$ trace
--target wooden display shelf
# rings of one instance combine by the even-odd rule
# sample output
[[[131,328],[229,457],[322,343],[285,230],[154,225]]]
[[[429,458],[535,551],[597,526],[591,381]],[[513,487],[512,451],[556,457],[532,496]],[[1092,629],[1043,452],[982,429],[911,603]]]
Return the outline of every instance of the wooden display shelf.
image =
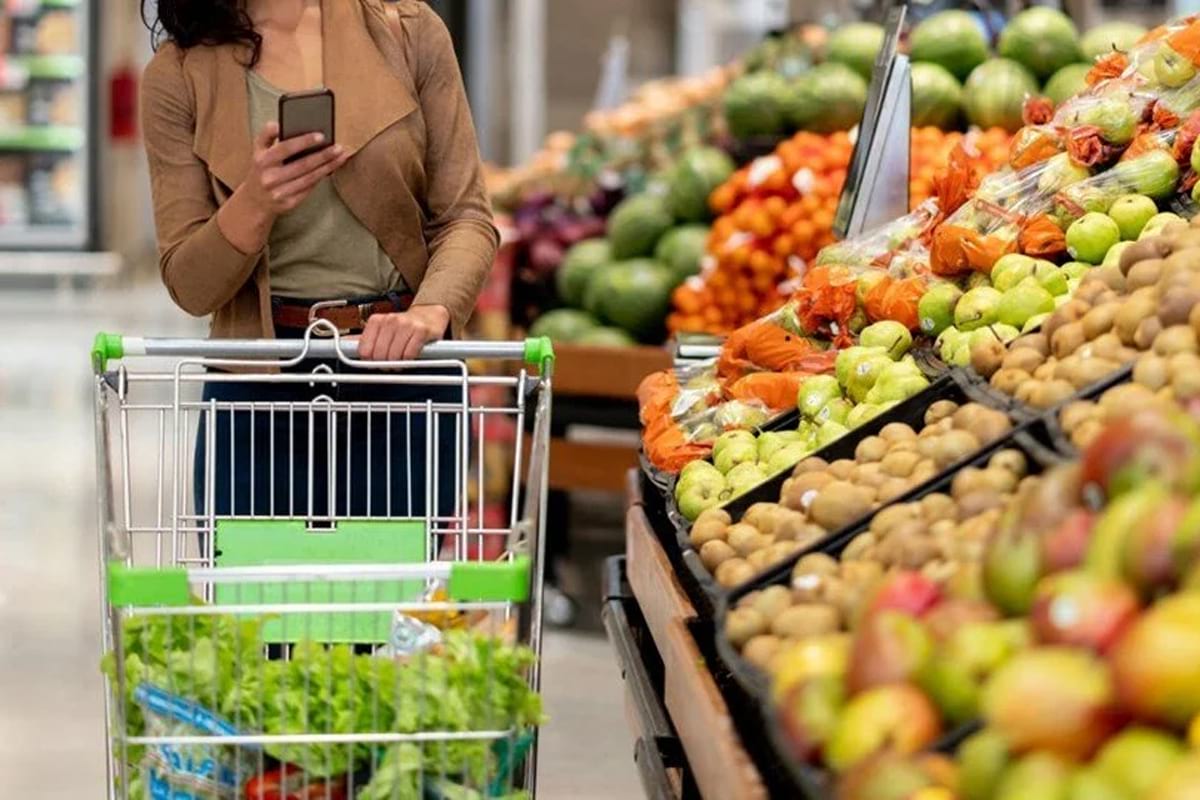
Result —
[[[623,348],[582,346],[566,344],[555,344],[554,393],[559,397],[569,396],[629,400],[635,399],[638,385],[650,373],[670,368],[672,364],[671,354],[665,348],[642,346]]]
[[[641,609],[664,666],[664,701],[702,795],[710,800],[765,800],[767,792],[759,772],[742,746],[726,704],[687,625],[696,615],[679,582],[665,552],[657,540],[643,509],[636,472],[630,472],[627,483],[626,548],[628,582]]]

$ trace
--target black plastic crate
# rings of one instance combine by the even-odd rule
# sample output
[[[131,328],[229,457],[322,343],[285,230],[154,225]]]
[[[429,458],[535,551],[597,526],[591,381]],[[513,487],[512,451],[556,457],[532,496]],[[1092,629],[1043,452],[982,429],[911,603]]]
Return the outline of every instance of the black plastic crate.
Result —
[[[737,686],[732,696],[744,699],[747,713],[765,731],[776,760],[782,765],[791,783],[789,791],[802,797],[820,800],[829,797],[830,775],[827,770],[797,761],[790,756],[773,710],[768,677],[743,659],[722,633],[728,612],[746,594],[774,585],[788,585],[797,558],[776,566],[754,580],[731,591],[723,598],[714,622],[714,650],[722,671],[732,676]],[[1020,428],[896,502],[901,503],[916,501],[929,494],[948,491],[954,476],[962,468],[981,465],[1002,449],[1018,449],[1026,456],[1030,474],[1038,474],[1067,460],[1053,449],[1047,428],[1042,420],[1036,420]],[[838,557],[855,537],[869,529],[871,520],[881,508],[848,530],[834,536],[821,545],[806,550],[805,554],[819,552]],[[976,721],[947,730],[931,749],[941,752],[952,752],[962,740],[979,728]]]
[[[976,402],[1005,412],[1013,419],[1012,411],[993,396],[979,392],[977,385],[961,370],[952,370],[922,391],[813,454],[829,462],[853,457],[858,444],[865,438],[878,434],[887,424],[900,422],[919,430],[924,426],[925,411],[935,402],[949,400],[959,403]],[[728,591],[720,586],[700,561],[698,552],[692,548],[689,538],[691,523],[679,513],[672,494],[664,499],[665,514],[675,533],[674,548],[668,542],[667,549],[676,551],[684,569],[682,582],[698,613],[704,617],[711,617]],[[757,502],[778,502],[783,484],[790,476],[790,471],[784,471],[723,506],[736,519]],[[977,456],[973,455],[887,504],[905,502],[968,463]],[[784,562],[789,567],[804,554],[817,550],[840,537],[860,523],[856,522],[841,531],[832,532],[828,537]],[[991,453],[997,446],[996,442],[984,446],[982,453]]]

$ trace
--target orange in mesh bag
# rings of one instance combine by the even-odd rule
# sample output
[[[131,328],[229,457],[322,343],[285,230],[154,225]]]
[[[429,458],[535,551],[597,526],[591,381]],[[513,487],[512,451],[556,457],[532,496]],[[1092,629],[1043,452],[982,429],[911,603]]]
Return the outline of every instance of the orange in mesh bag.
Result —
[[[676,473],[692,461],[706,457],[711,451],[711,446],[689,442],[679,425],[668,419],[668,425],[652,438],[647,436],[643,441],[647,459],[657,468],[666,472]]]
[[[636,395],[639,405],[639,419],[644,425],[653,420],[668,415],[673,401],[679,390],[678,380],[671,370],[650,373],[640,383],[636,391]]]
[[[744,401],[758,401],[775,411],[791,408],[796,404],[800,385],[810,374],[801,372],[760,372],[751,374],[737,380],[729,389],[729,394],[732,399]]]
[[[935,231],[930,250],[931,268],[934,274],[945,277],[960,275],[973,270],[989,275],[996,260],[1007,253],[1016,252],[1016,240],[994,235],[990,236],[962,226],[952,225],[942,225]]]
[[[1085,76],[1085,81],[1089,87],[1094,86],[1103,81],[1117,78],[1124,74],[1130,64],[1127,54],[1121,51],[1114,51],[1099,58]]]
[[[1063,151],[1064,144],[1061,137],[1052,127],[1026,125],[1015,134],[1010,150],[1009,167],[1018,171],[1046,160]]]
[[[889,320],[899,322],[915,332],[919,327],[918,304],[925,291],[926,281],[920,277],[911,277],[897,280],[888,275],[873,287],[865,298],[865,309],[868,316],[872,321]]]
[[[718,375],[725,381],[736,380],[749,373],[762,371],[781,372],[803,369],[807,359],[822,352],[811,341],[765,318],[741,327],[728,337],[722,348],[717,365]]]
[[[802,288],[796,295],[797,315],[803,328],[810,333],[827,333],[836,347],[843,347],[853,342],[849,330],[849,321],[857,308],[856,283],[846,268],[838,265],[823,265],[810,269],[805,275]]]
[[[1019,251],[1026,255],[1037,258],[1052,259],[1066,252],[1066,243],[1064,231],[1045,214],[1039,214],[1032,217],[1023,224],[1018,239]]]

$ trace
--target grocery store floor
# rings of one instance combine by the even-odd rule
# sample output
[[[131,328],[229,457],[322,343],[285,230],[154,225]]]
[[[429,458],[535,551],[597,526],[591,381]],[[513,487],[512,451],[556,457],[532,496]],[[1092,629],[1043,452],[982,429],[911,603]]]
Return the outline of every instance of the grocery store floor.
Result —
[[[104,779],[102,697],[97,663],[99,622],[94,497],[92,400],[87,353],[96,330],[111,330],[150,335],[194,335],[201,325],[175,311],[161,289],[150,286],[136,289],[85,290],[66,295],[46,291],[0,288],[0,450],[0,798],[100,798]],[[587,632],[550,632],[545,646],[544,691],[550,722],[542,732],[540,797],[580,800],[630,798],[640,795],[624,716],[620,678],[606,641],[594,627],[594,609],[589,609]],[[598,556],[620,545],[600,531],[578,550],[588,558],[579,570],[581,585],[589,589],[598,585]],[[593,532],[611,519],[582,520]]]

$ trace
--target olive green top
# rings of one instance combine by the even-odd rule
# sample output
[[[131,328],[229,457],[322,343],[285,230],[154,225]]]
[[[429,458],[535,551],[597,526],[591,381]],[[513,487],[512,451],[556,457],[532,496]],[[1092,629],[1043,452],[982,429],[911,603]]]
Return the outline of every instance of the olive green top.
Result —
[[[337,192],[331,179],[322,180],[299,206],[277,218],[269,235],[271,294],[287,297],[316,300],[339,299],[377,295],[406,288],[404,280],[374,235],[355,217]],[[268,122],[276,120],[281,92],[256,73],[247,70],[252,137]]]

